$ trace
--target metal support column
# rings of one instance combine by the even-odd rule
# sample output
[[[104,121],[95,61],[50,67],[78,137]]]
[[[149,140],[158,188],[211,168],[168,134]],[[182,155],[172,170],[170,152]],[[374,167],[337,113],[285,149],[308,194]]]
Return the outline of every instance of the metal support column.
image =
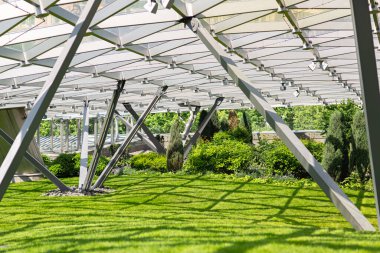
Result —
[[[40,126],[38,126],[37,131],[37,135],[36,140],[37,138],[37,145],[40,152],[41,150],[41,145],[40,130]]]
[[[199,128],[192,137],[184,149],[184,159],[186,159],[188,155],[191,150],[192,146],[196,143],[198,139],[201,135],[204,129],[208,123],[219,106],[222,102],[224,98],[222,97],[220,97],[215,100],[214,104],[209,110],[206,116],[201,124]]]
[[[76,149],[77,151],[80,150],[81,144],[81,137],[82,139],[81,134],[82,131],[81,126],[81,120],[79,119],[77,119],[77,142],[76,140],[77,144],[77,148]]]
[[[248,77],[237,67],[235,63],[214,38],[206,28],[208,24],[203,25],[197,18],[191,18],[187,24],[214,56],[216,59],[226,71],[259,112],[266,120],[285,144],[300,162],[306,170],[330,199],[345,218],[357,230],[375,231],[373,226],[332,179],[310,152],[285,123],[282,119],[262,96],[260,92],[256,89]]]
[[[114,142],[118,142],[117,141],[119,137],[119,130],[118,121],[117,117],[114,117],[115,134],[115,137]]]
[[[200,106],[196,106],[194,111],[190,109],[192,108],[190,107],[189,113],[190,111],[190,116],[185,126],[185,129],[182,135],[182,140],[185,141],[190,133],[192,127],[197,115],[200,110]]]
[[[25,159],[29,162],[36,168],[47,178],[54,184],[62,191],[68,191],[71,189],[68,187],[60,180],[46,168],[44,164],[43,164],[35,158],[28,152],[26,152],[25,155]],[[0,134],[1,138],[11,145],[14,142],[12,138],[5,132],[1,129],[0,130]]]
[[[82,141],[81,152],[80,163],[79,182],[78,187],[79,189],[83,189],[83,188],[87,173],[88,157],[88,150],[89,120],[89,103],[88,101],[84,101],[83,112],[83,131],[82,136],[83,134]]]
[[[50,141],[51,151],[54,151],[54,121],[55,120],[51,119],[50,124]]]
[[[70,128],[69,123],[70,125],[70,120],[68,119],[66,119],[65,124],[65,148],[66,152],[69,152],[70,150],[69,144],[70,142]]]
[[[113,117],[111,123],[110,129],[111,127],[111,132],[110,141],[111,145],[115,144],[115,122]]]
[[[83,190],[87,191],[90,189],[91,185],[98,163],[109,129],[113,121],[113,117],[120,95],[124,88],[125,80],[119,80],[117,83],[117,88],[113,91],[113,96],[108,106],[105,121],[102,125],[102,129],[97,143],[96,143],[92,161],[91,161],[85,181]]]
[[[63,153],[64,153],[64,124],[63,119],[60,119],[60,152]]]
[[[356,48],[359,69],[361,92],[366,121],[367,134],[370,160],[375,199],[377,211],[378,226],[380,227],[380,154],[380,122],[378,106],[380,101],[380,93],[376,59],[370,15],[367,1],[363,0],[351,0],[351,7],[353,23],[354,24]]]
[[[98,140],[99,125],[98,122],[98,114],[94,119],[94,144],[95,146]]]
[[[162,145],[155,137],[146,125],[143,123],[141,126],[142,130],[143,130],[149,139],[151,143],[152,143],[155,145],[155,149],[157,153],[164,154],[166,153],[166,151],[164,147]],[[139,116],[138,115],[132,107],[130,103],[123,103],[123,105],[125,108],[137,122],[138,118],[139,120]]]
[[[102,186],[102,185],[110,173],[113,168],[124,153],[126,149],[134,137],[137,132],[143,124],[143,123],[146,118],[165,92],[167,90],[168,86],[161,86],[158,91],[156,95],[145,111],[143,113],[138,119],[136,123],[128,134],[126,138],[118,149],[113,156],[97,180],[92,188],[96,188]]]
[[[40,94],[37,98],[32,109],[15,139],[13,144],[3,162],[0,169],[0,200],[2,199],[22,159],[34,136],[36,130],[41,121],[63,78],[93,18],[102,0],[88,0],[70,36],[66,42],[63,49],[55,63],[42,89]]]
[[[158,152],[155,145],[145,136],[139,132],[137,132],[136,135],[150,148],[154,151],[158,153]],[[122,117],[116,110],[115,112],[117,117],[125,124],[126,128],[132,129],[132,125],[130,125],[130,124],[126,119],[122,118]]]

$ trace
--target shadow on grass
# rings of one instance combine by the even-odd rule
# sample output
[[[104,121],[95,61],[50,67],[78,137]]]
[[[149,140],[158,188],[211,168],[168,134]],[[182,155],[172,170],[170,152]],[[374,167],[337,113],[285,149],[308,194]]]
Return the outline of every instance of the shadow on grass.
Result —
[[[239,182],[211,179],[206,176],[171,176],[135,176],[131,178],[113,178],[107,183],[118,191],[108,195],[89,197],[55,198],[37,196],[33,190],[44,191],[48,188],[46,182],[34,184],[41,184],[31,190],[31,186],[11,187],[12,205],[0,206],[0,248],[0,252],[13,250],[20,251],[27,251],[37,248],[43,249],[44,245],[51,245],[51,252],[79,252],[128,251],[129,248],[149,249],[153,252],[158,248],[165,248],[174,253],[176,248],[182,249],[188,247],[211,247],[213,252],[244,252],[262,247],[304,247],[317,246],[322,249],[328,250],[380,252],[380,243],[366,244],[362,239],[379,241],[379,234],[355,233],[322,193],[313,189],[304,189],[303,185],[296,187],[259,184],[255,184],[249,181]],[[358,192],[357,205],[361,206],[366,192]],[[11,228],[14,221],[18,221],[17,227]],[[335,226],[341,229],[334,230]]]

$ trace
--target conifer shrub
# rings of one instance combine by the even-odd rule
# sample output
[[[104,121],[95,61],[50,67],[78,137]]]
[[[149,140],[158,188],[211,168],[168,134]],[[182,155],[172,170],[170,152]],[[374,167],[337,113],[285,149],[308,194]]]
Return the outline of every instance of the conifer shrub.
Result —
[[[352,136],[351,140],[350,159],[350,168],[351,172],[357,172],[360,182],[363,183],[365,182],[370,173],[370,166],[368,146],[366,130],[366,126],[364,114],[362,111],[357,111],[353,117],[353,121],[351,126]]]
[[[235,110],[231,110],[230,109],[228,118],[229,126],[229,130],[231,130],[231,131],[237,128],[238,126],[239,128],[239,122],[240,122],[237,114]]]
[[[241,124],[243,128],[245,128],[248,132],[248,137],[246,141],[248,143],[252,143],[253,139],[252,132],[252,126],[247,114],[246,111],[243,111],[242,116],[242,124]]]
[[[214,134],[220,130],[220,125],[217,112],[215,112],[205,127],[201,134],[201,138],[204,140],[210,140],[213,138]],[[199,122],[198,124],[198,128],[201,126],[206,117],[208,112],[206,110],[202,110],[200,114]]]
[[[181,170],[183,165],[184,157],[184,149],[181,136],[180,129],[179,120],[177,119],[173,124],[170,131],[170,135],[169,144],[167,150],[166,159],[167,157],[167,170],[170,171],[175,172]]]
[[[345,133],[343,118],[343,114],[339,111],[335,111],[335,112],[331,114],[329,125],[328,129],[327,127],[326,140],[323,155],[323,160],[322,164],[324,168],[334,180],[338,181],[342,181],[349,175],[348,164],[348,150],[346,146]]]

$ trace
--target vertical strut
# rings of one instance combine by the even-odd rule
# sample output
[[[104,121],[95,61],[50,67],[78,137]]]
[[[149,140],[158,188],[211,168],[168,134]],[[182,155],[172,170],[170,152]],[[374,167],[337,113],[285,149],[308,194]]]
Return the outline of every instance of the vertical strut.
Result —
[[[153,108],[157,103],[165,92],[167,90],[168,86],[163,86],[159,88],[159,90],[154,98],[147,108],[137,121],[136,123],[128,134],[126,138],[118,149],[113,156],[97,180],[92,188],[96,188],[102,186],[102,185],[120,158],[123,154],[135,135],[142,125],[144,121],[149,114]]]
[[[167,153],[166,152],[165,148],[162,145],[154,136],[147,126],[143,123],[141,126],[142,129],[145,133],[149,139],[151,143],[152,143],[155,145],[155,149],[158,153],[163,154]],[[136,121],[140,118],[139,117],[138,115],[132,107],[130,103],[123,103],[123,105],[125,108],[132,116]]]
[[[108,106],[107,112],[105,120],[102,125],[102,129],[98,141],[95,145],[95,149],[91,163],[87,174],[84,182],[84,186],[83,190],[87,191],[90,189],[91,185],[101,154],[109,129],[113,120],[113,117],[120,95],[124,88],[125,80],[119,80],[117,84],[117,88],[113,91],[113,96]]]
[[[80,163],[79,180],[78,187],[79,189],[83,189],[83,187],[87,173],[88,157],[88,151],[89,125],[89,103],[86,99],[86,101],[84,101],[83,112],[83,133],[81,151]]]
[[[186,159],[192,147],[196,142],[201,135],[204,129],[208,123],[219,106],[222,102],[224,98],[223,97],[219,97],[215,100],[214,104],[209,110],[206,116],[201,124],[199,128],[195,133],[186,146],[184,150],[184,159]]]
[[[375,200],[377,211],[378,226],[380,226],[380,154],[380,118],[378,107],[380,103],[380,94],[375,51],[374,46],[370,15],[367,0],[351,0],[351,6],[355,35],[356,48],[359,70],[361,90],[362,90],[363,105],[365,114],[370,159],[372,176]]]
[[[190,106],[190,110],[190,116],[187,123],[186,124],[184,132],[182,138],[183,141],[185,141],[190,133],[192,127],[198,113],[200,109],[200,106],[196,106],[194,112],[193,109],[192,111]]]

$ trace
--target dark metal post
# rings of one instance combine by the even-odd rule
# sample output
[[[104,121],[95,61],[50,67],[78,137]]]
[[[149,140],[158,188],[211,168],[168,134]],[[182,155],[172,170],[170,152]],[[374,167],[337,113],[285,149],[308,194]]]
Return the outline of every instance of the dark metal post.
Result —
[[[380,93],[374,44],[369,9],[367,0],[351,0],[351,8],[355,34],[356,48],[359,70],[361,90],[366,121],[367,132],[371,169],[377,212],[378,226],[380,226],[380,153],[380,115],[378,107],[380,104]]]
[[[204,129],[208,123],[219,106],[222,102],[224,98],[222,97],[220,97],[215,100],[214,104],[209,110],[204,120],[199,128],[192,137],[189,142],[186,146],[184,150],[184,159],[186,159],[188,155],[191,150],[192,146],[196,143],[198,139],[201,135]]]

